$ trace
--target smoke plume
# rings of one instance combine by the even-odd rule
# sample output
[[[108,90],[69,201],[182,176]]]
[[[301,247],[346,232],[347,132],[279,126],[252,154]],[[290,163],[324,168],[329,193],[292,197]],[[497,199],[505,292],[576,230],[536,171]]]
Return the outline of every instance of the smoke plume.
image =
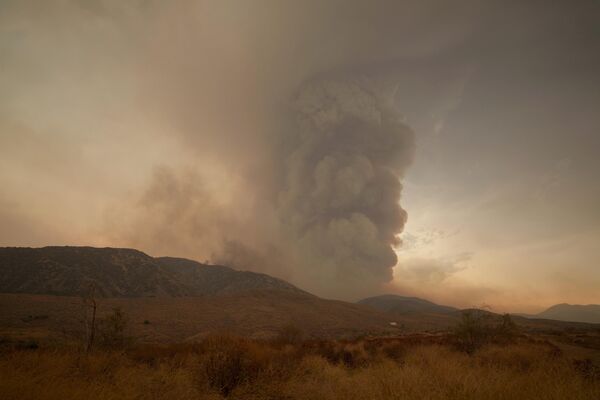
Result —
[[[312,81],[303,86],[294,102],[297,129],[289,140],[290,150],[281,167],[285,174],[283,186],[277,198],[277,215],[286,234],[295,245],[294,253],[296,266],[302,269],[306,285],[320,287],[321,291],[335,280],[341,288],[355,287],[359,283],[366,287],[391,280],[393,267],[397,261],[394,246],[399,244],[397,236],[402,230],[407,214],[399,205],[401,189],[400,179],[410,162],[413,151],[413,134],[387,102],[383,95],[371,92],[362,79],[339,78]]]

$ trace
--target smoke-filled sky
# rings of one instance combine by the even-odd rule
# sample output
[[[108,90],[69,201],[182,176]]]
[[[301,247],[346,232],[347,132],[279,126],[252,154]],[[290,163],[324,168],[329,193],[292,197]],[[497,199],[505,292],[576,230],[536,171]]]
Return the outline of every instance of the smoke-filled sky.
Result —
[[[490,306],[493,310],[533,312],[559,302],[600,304],[600,5],[595,1],[290,1],[272,0],[238,1],[3,0],[0,4],[0,246],[87,245],[137,248],[152,255],[182,256],[276,275],[324,297],[351,300],[383,292],[417,295],[456,306]]]

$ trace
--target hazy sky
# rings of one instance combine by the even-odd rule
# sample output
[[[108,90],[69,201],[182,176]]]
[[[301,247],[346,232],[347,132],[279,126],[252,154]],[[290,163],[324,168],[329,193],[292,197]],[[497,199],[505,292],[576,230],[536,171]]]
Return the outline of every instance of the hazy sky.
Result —
[[[600,5],[594,1],[181,1],[4,1],[0,2],[0,246],[84,245],[134,247],[154,255],[171,255],[225,262],[279,276],[324,296],[350,299],[385,291],[418,295],[457,306],[489,306],[498,311],[535,311],[557,302],[600,303]],[[401,231],[401,246],[393,237]]]

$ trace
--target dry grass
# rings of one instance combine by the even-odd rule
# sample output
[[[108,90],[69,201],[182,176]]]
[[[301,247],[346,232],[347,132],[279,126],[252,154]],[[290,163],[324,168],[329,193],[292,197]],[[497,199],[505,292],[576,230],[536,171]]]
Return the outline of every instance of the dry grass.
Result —
[[[600,399],[600,377],[596,366],[584,361],[575,363],[547,342],[522,339],[513,344],[485,346],[471,355],[456,350],[439,338],[309,342],[292,344],[281,342],[266,343],[229,336],[211,336],[199,343],[164,346],[138,346],[125,351],[97,351],[87,355],[66,348],[52,349],[5,350],[0,356],[0,398],[5,400],[20,399],[223,399],[371,399],[561,399]]]

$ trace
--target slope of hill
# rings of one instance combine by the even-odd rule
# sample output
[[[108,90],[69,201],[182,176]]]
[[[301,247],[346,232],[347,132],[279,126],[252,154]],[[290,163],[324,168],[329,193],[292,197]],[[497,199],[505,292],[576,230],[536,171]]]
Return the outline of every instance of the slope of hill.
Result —
[[[424,313],[447,314],[455,313],[459,309],[452,307],[440,305],[426,300],[414,297],[408,297],[388,294],[367,298],[359,301],[358,304],[361,304],[369,306],[380,311],[396,314]]]
[[[185,259],[165,257],[153,258],[137,250],[129,249],[80,247],[46,247],[42,248],[0,248],[0,292],[76,296],[88,292],[91,283],[95,285],[96,297],[111,297],[198,296],[222,293],[234,293],[241,290],[264,289],[287,291],[309,295],[307,293],[284,281],[262,274],[235,270],[224,266],[207,265]]]
[[[534,316],[529,316],[535,318],[540,318],[564,321],[570,321],[592,323],[600,323],[600,305],[591,304],[589,305],[572,305],[563,303],[555,305],[540,313]]]

